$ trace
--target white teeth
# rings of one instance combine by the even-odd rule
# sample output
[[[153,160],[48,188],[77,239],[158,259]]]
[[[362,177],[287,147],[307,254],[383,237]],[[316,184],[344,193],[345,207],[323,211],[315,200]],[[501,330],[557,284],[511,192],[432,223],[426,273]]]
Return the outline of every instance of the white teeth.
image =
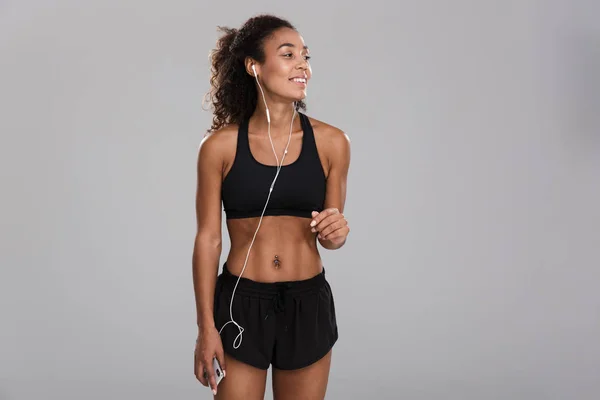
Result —
[[[306,83],[306,79],[304,78],[293,78],[292,80],[296,82],[305,83]]]

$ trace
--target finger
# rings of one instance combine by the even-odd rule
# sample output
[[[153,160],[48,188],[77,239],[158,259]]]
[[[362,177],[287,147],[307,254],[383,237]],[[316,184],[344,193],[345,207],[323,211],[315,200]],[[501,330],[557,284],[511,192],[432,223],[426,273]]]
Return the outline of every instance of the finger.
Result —
[[[196,375],[197,377],[198,366],[197,362],[196,351],[194,351],[194,358],[193,362],[194,366],[194,375]]]
[[[323,229],[320,233],[321,238],[326,238],[329,234],[342,228],[347,225],[347,221],[346,220],[342,218],[335,221],[330,224]]]
[[[322,232],[334,222],[335,222],[335,220],[332,215],[322,221],[312,229],[312,232],[315,233],[322,235]]]
[[[206,375],[205,369],[202,363],[199,363],[196,368],[196,376],[199,382],[204,386],[208,386],[207,376]]]
[[[328,208],[318,213],[318,215],[314,216],[310,224],[311,227],[313,227],[320,223],[323,219],[331,215],[335,214],[339,212],[337,208]]]
[[[345,240],[348,235],[348,233],[346,229],[342,228],[343,229],[338,229],[338,230],[331,233],[326,237],[319,239],[322,241],[326,241],[334,243],[336,243],[341,240]]]
[[[194,352],[194,374],[199,381],[204,385],[204,384],[202,381],[201,363],[199,362],[197,354],[198,354],[198,351],[196,349]]]
[[[216,389],[217,387],[215,377],[215,372],[212,365],[212,359],[208,360],[205,360],[206,369],[208,377],[208,382],[212,391],[215,396],[216,394]]]
[[[211,389],[214,395],[218,394],[217,393],[217,386],[214,374],[210,376],[209,381]]]
[[[319,235],[321,240],[331,240],[338,237],[342,236],[344,234],[344,230],[343,227],[341,228],[335,229],[327,234],[328,235],[321,234]]]
[[[334,215],[330,217],[331,221],[328,225],[323,227],[321,231],[321,236],[325,236],[332,232],[345,226],[347,226],[347,221],[342,213],[339,213]]]
[[[349,227],[347,226],[343,226],[345,227],[340,228],[321,238],[321,240],[330,240],[330,241],[341,237],[345,237],[347,236],[349,232]]]
[[[344,220],[345,222],[345,219],[342,214],[338,212],[330,215],[325,218],[314,227],[315,231],[318,232],[322,233],[327,227],[335,223],[340,220]],[[333,226],[333,230],[337,227]]]
[[[220,348],[217,352],[217,359],[220,365],[223,372],[223,377],[227,376],[226,375],[226,364],[223,350],[221,349]]]
[[[334,230],[326,235],[321,234],[321,240],[331,240],[339,238],[348,236],[348,233],[350,233],[350,226],[346,225],[343,225],[343,226],[339,228]]]

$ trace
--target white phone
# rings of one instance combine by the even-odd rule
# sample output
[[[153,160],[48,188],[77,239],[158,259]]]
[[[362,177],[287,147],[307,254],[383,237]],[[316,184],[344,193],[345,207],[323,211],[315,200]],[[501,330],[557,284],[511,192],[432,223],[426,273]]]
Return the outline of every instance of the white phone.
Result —
[[[214,357],[213,360],[213,369],[215,373],[215,379],[217,386],[223,378],[223,371],[216,357]]]

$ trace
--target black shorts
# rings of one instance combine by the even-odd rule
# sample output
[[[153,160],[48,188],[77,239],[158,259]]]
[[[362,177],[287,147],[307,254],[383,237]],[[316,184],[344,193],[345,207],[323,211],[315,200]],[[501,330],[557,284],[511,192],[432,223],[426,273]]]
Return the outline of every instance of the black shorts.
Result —
[[[338,338],[334,301],[330,286],[325,277],[325,270],[313,277],[305,280],[273,283],[258,282],[242,277],[237,286],[233,303],[233,320],[243,328],[241,336],[238,326],[230,321],[230,307],[231,295],[239,276],[232,275],[224,262],[222,273],[218,276],[214,300],[214,317],[217,330],[222,330],[221,335],[224,351],[233,358],[255,367],[267,370],[272,363],[274,368],[288,370],[305,367],[317,361],[327,354]]]

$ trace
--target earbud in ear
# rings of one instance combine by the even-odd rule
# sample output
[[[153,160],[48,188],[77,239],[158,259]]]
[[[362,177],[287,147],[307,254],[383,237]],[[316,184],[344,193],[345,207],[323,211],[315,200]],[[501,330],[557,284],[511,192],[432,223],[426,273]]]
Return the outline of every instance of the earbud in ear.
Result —
[[[253,71],[256,77],[257,73],[255,67],[255,66],[253,63],[252,66],[251,65]]]

